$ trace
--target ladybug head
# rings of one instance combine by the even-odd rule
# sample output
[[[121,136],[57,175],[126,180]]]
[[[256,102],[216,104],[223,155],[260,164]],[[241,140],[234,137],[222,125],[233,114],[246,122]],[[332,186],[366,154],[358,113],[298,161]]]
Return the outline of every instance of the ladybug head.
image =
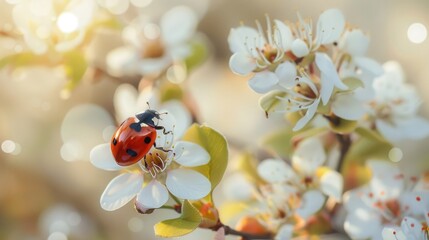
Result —
[[[161,115],[158,111],[150,109],[147,110],[141,113],[137,114],[136,113],[136,118],[138,119],[140,123],[143,123],[149,126],[153,126],[152,127],[156,126],[154,122],[154,118],[159,119],[161,119],[160,116]]]

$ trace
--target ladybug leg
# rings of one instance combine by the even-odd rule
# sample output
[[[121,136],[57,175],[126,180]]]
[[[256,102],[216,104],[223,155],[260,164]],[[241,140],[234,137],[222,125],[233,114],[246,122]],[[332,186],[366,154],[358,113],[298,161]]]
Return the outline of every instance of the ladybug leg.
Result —
[[[163,134],[165,135],[173,133],[170,129],[170,131],[166,131],[165,127],[161,126],[155,126],[153,127],[157,130],[163,130]]]
[[[165,149],[161,147],[157,147],[156,145],[156,141],[153,146],[155,147],[153,148],[160,150],[164,152],[171,152],[172,150],[171,149],[169,150]]]

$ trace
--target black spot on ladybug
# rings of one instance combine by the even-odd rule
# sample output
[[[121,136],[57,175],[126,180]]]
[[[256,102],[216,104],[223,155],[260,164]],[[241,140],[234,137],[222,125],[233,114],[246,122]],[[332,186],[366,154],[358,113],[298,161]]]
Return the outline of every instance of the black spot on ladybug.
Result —
[[[112,143],[114,145],[118,144],[117,143],[117,139],[115,138],[113,138]]]
[[[127,149],[126,151],[128,155],[130,155],[132,157],[136,157],[137,155],[137,154],[134,150],[130,149]]]
[[[138,132],[142,131],[141,130],[141,125],[138,123],[131,123],[129,127],[135,131]]]
[[[145,137],[144,141],[147,145],[148,144],[151,142],[151,138],[149,137]]]

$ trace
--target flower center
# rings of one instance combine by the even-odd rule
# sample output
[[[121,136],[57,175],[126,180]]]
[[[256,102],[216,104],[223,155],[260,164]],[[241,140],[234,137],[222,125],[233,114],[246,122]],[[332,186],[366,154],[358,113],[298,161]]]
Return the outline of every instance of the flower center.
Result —
[[[144,172],[150,173],[153,178],[157,177],[156,176],[164,171],[170,163],[167,157],[167,153],[164,152],[159,150],[154,150],[153,152],[149,152],[145,157],[144,159],[139,162],[140,166]]]
[[[144,43],[145,48],[141,55],[143,59],[144,58],[159,58],[163,56],[165,52],[164,46],[161,40],[159,39],[147,39]]]

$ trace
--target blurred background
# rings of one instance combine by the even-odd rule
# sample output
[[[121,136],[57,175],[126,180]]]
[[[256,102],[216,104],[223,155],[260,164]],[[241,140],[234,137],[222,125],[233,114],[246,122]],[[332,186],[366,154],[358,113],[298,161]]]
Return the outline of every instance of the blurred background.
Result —
[[[154,239],[152,227],[155,222],[168,217],[167,213],[146,216],[137,214],[131,204],[114,212],[103,211],[99,205],[99,198],[105,187],[116,174],[97,169],[89,163],[89,152],[93,146],[109,140],[115,125],[113,103],[113,95],[116,87],[123,82],[105,75],[94,81],[84,80],[67,96],[61,93],[66,80],[60,67],[31,66],[22,68],[1,68],[0,78],[0,239],[44,239],[55,240],[78,239]],[[237,148],[254,150],[258,148],[262,135],[280,128],[283,123],[279,117],[268,122],[257,104],[259,96],[247,87],[247,78],[236,77],[228,68],[229,51],[227,39],[230,28],[238,26],[242,22],[253,27],[255,18],[263,22],[266,14],[275,19],[295,21],[297,10],[303,17],[311,16],[315,22],[322,11],[333,7],[341,9],[349,23],[362,29],[372,37],[368,55],[381,63],[390,60],[396,60],[402,64],[409,82],[415,85],[422,98],[421,114],[429,119],[429,57],[429,42],[426,38],[429,25],[429,1],[425,0],[367,0],[353,1],[331,0],[318,1],[302,0],[214,0],[147,0],[138,7],[132,7],[120,15],[120,20],[128,21],[136,12],[156,16],[161,14],[173,6],[184,4],[194,8],[200,18],[198,30],[205,35],[210,43],[210,56],[205,63],[192,72],[185,84],[189,88],[199,114],[200,122],[208,124],[227,136],[233,151]],[[24,49],[23,42],[3,33],[12,31],[15,23],[12,18],[13,0],[2,0],[0,4],[0,57],[4,57]],[[120,33],[99,31],[86,51],[93,64],[103,65],[106,52],[121,44]],[[419,172],[421,162],[428,159],[428,138],[424,141],[399,143],[404,155],[400,163],[406,171]],[[211,239],[213,233],[201,229],[182,239]],[[138,85],[134,79],[126,79],[125,82]],[[218,191],[215,195],[217,199],[222,199],[222,192]]]

